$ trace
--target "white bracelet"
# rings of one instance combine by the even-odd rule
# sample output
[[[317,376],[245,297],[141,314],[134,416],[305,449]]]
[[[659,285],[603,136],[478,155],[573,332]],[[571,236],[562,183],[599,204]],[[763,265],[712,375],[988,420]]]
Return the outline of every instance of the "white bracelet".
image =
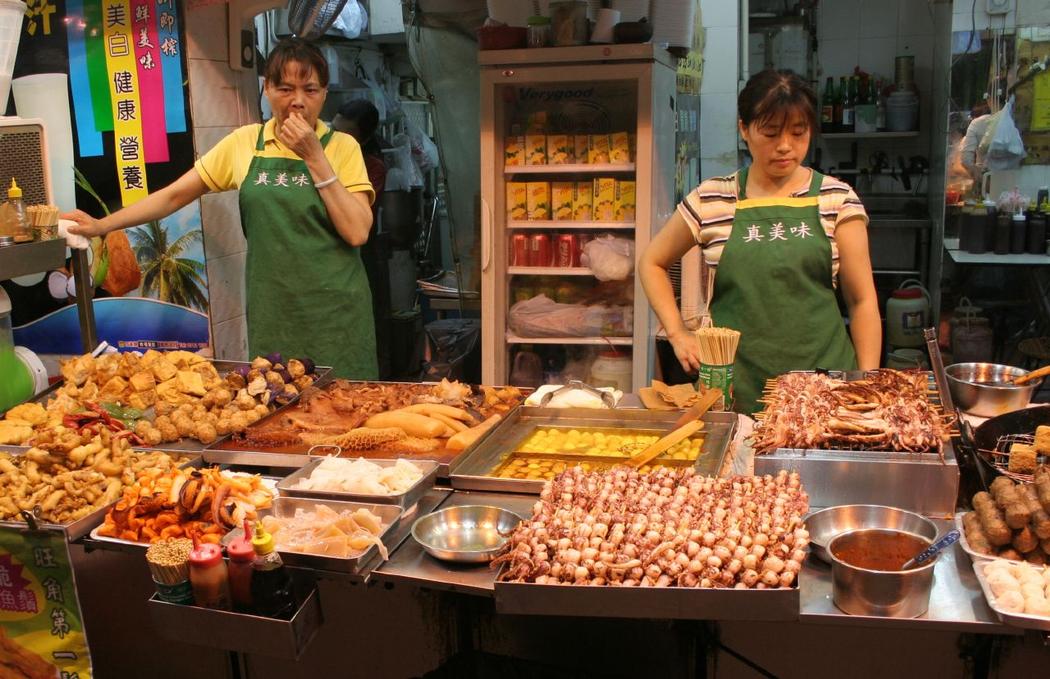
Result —
[[[333,176],[323,181],[314,183],[315,189],[321,189],[326,187],[334,183],[338,180],[338,175],[333,175]]]

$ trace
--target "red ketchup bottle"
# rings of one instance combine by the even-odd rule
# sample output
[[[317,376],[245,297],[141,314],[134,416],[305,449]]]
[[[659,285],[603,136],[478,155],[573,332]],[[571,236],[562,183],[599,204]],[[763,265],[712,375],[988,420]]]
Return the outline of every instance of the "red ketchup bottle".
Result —
[[[256,555],[250,540],[251,531],[249,523],[246,519],[244,526],[244,532],[242,536],[232,541],[227,547],[227,554],[229,558],[228,575],[231,598],[234,610],[238,612],[247,613],[252,611],[252,603],[251,584],[254,559]]]

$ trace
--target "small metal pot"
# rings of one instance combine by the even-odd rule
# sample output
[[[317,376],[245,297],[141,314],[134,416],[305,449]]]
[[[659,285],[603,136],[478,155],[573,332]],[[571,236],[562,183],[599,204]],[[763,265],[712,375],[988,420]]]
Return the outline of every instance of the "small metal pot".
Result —
[[[954,405],[964,412],[982,417],[993,417],[1026,408],[1042,380],[1036,380],[1028,384],[1017,386],[1009,384],[1012,379],[1027,374],[1028,371],[1014,367],[990,363],[957,363],[946,367],[945,372]]]
[[[835,506],[813,512],[805,517],[804,524],[810,535],[810,549],[813,554],[827,563],[832,563],[827,551],[828,544],[838,535],[852,530],[877,528],[895,530],[915,534],[931,540],[935,539],[939,531],[933,522],[919,514],[898,508],[879,505],[864,505],[857,504]]]
[[[856,567],[841,560],[835,556],[835,548],[850,545],[863,545],[870,541],[877,540],[879,535],[904,532],[882,529],[860,529],[843,533],[832,539],[827,548],[832,564],[832,596],[834,604],[849,615],[873,616],[899,618],[914,618],[927,612],[933,581],[934,567],[938,557],[920,567],[905,571],[879,571]],[[906,533],[919,539],[928,546],[931,540],[913,533]]]

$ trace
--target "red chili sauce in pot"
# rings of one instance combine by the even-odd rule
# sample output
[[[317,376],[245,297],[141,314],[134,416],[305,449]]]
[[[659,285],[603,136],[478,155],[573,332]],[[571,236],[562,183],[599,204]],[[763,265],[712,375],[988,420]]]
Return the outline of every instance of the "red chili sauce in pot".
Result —
[[[906,562],[917,555],[931,544],[928,540],[909,533],[891,530],[874,529],[854,532],[833,541],[831,550],[834,557],[854,567],[879,571],[900,571]]]

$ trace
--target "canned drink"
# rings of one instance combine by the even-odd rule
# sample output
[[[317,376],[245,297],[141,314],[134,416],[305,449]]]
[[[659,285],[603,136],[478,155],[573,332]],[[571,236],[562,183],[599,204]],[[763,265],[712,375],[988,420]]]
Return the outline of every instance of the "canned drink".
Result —
[[[529,250],[528,265],[535,267],[547,267],[552,266],[553,258],[553,249],[551,245],[550,235],[541,233],[539,234],[532,234],[529,239]]]
[[[557,242],[555,252],[555,266],[566,268],[579,266],[579,254],[576,235],[569,233],[564,233],[557,236]]]
[[[582,257],[584,250],[584,246],[594,238],[594,235],[589,233],[576,234],[576,256],[577,266],[582,266]]]
[[[529,266],[529,249],[528,236],[525,234],[513,234],[511,243],[510,266]]]

